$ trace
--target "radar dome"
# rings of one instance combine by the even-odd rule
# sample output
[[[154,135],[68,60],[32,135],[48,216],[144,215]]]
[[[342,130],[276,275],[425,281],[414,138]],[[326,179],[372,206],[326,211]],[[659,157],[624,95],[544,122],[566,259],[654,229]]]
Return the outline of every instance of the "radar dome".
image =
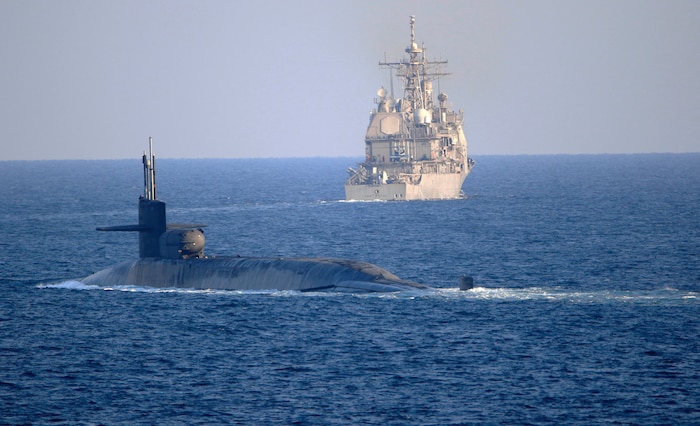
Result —
[[[424,125],[429,124],[432,120],[432,116],[431,112],[423,108],[418,108],[414,113],[414,120],[417,126],[418,125]]]

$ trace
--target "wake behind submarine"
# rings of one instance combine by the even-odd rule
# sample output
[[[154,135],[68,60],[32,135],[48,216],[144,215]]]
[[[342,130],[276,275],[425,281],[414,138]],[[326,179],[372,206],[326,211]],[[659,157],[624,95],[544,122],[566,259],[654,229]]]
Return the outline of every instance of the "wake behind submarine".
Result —
[[[192,224],[167,224],[165,203],[156,198],[155,171],[155,159],[152,148],[152,138],[149,138],[149,153],[143,155],[144,192],[139,198],[139,219],[137,225],[98,227],[98,231],[133,231],[139,233],[139,259],[126,261],[93,274],[81,280],[85,284],[103,286],[127,286],[202,289],[243,290],[293,290],[305,292],[325,291],[340,292],[388,292],[433,288],[426,285],[403,280],[386,270],[369,263],[352,260],[321,258],[262,258],[231,256],[205,256],[204,251],[205,240],[202,228],[206,225]]]

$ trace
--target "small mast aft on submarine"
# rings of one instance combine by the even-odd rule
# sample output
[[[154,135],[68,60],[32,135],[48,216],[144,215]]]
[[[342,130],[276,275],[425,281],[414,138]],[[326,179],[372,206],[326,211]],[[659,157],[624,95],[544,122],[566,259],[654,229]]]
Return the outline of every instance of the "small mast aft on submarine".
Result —
[[[95,273],[81,280],[85,284],[104,286],[133,286],[239,290],[281,290],[359,292],[388,292],[417,289],[431,289],[429,286],[400,279],[392,273],[373,264],[352,260],[324,258],[261,258],[233,256],[206,256],[204,252],[205,240],[202,224],[167,224],[165,203],[156,197],[155,164],[151,138],[149,138],[149,153],[143,155],[144,193],[139,197],[138,210],[138,225],[99,227],[99,231],[130,231],[139,233],[139,259],[129,260]]]

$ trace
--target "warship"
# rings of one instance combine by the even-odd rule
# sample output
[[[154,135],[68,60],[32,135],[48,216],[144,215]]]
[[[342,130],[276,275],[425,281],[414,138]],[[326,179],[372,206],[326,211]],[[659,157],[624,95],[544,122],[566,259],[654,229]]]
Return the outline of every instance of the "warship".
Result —
[[[451,109],[446,92],[440,92],[435,103],[433,82],[448,74],[440,71],[441,66],[446,65],[447,61],[427,61],[425,55],[425,49],[415,42],[415,16],[410,16],[411,41],[405,51],[409,57],[398,62],[379,62],[380,67],[388,67],[391,74],[391,94],[383,86],[378,90],[375,102],[378,106],[371,113],[365,139],[365,161],[359,164],[356,169],[348,168],[349,176],[345,184],[346,200],[418,200],[459,198],[463,196],[461,186],[475,163],[468,155],[467,141],[462,128],[464,116],[463,111],[456,112]],[[395,100],[393,92],[393,71],[403,82],[403,97]]]
[[[139,233],[139,258],[123,262],[79,280],[88,285],[107,286],[168,287],[196,289],[247,290],[294,290],[303,292],[316,291],[351,292],[388,292],[433,288],[422,284],[403,280],[388,271],[370,263],[352,260],[323,258],[263,258],[232,256],[208,256],[204,254],[205,239],[202,224],[167,224],[165,203],[156,197],[155,170],[155,157],[152,150],[152,139],[149,137],[149,154],[143,153],[144,193],[139,197],[138,210],[138,225],[99,227],[98,231],[130,231]]]

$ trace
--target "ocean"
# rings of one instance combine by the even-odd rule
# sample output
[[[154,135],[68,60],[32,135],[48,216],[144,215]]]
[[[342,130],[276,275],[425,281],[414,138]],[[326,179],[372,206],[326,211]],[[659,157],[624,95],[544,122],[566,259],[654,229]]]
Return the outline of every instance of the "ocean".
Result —
[[[378,294],[211,291],[85,286],[76,280],[138,254],[137,236],[132,233],[100,233],[95,227],[137,223],[137,200],[142,191],[141,160],[0,162],[0,377],[0,424],[384,424],[388,425],[533,424],[700,424],[700,154],[620,155],[482,156],[465,183],[463,200],[411,202],[344,202],[343,182],[354,158],[158,160],[157,196],[168,203],[168,221],[206,223],[206,254],[351,258],[374,263],[403,278],[433,285],[439,290]],[[475,277],[475,290],[458,291],[458,279],[463,273]]]

